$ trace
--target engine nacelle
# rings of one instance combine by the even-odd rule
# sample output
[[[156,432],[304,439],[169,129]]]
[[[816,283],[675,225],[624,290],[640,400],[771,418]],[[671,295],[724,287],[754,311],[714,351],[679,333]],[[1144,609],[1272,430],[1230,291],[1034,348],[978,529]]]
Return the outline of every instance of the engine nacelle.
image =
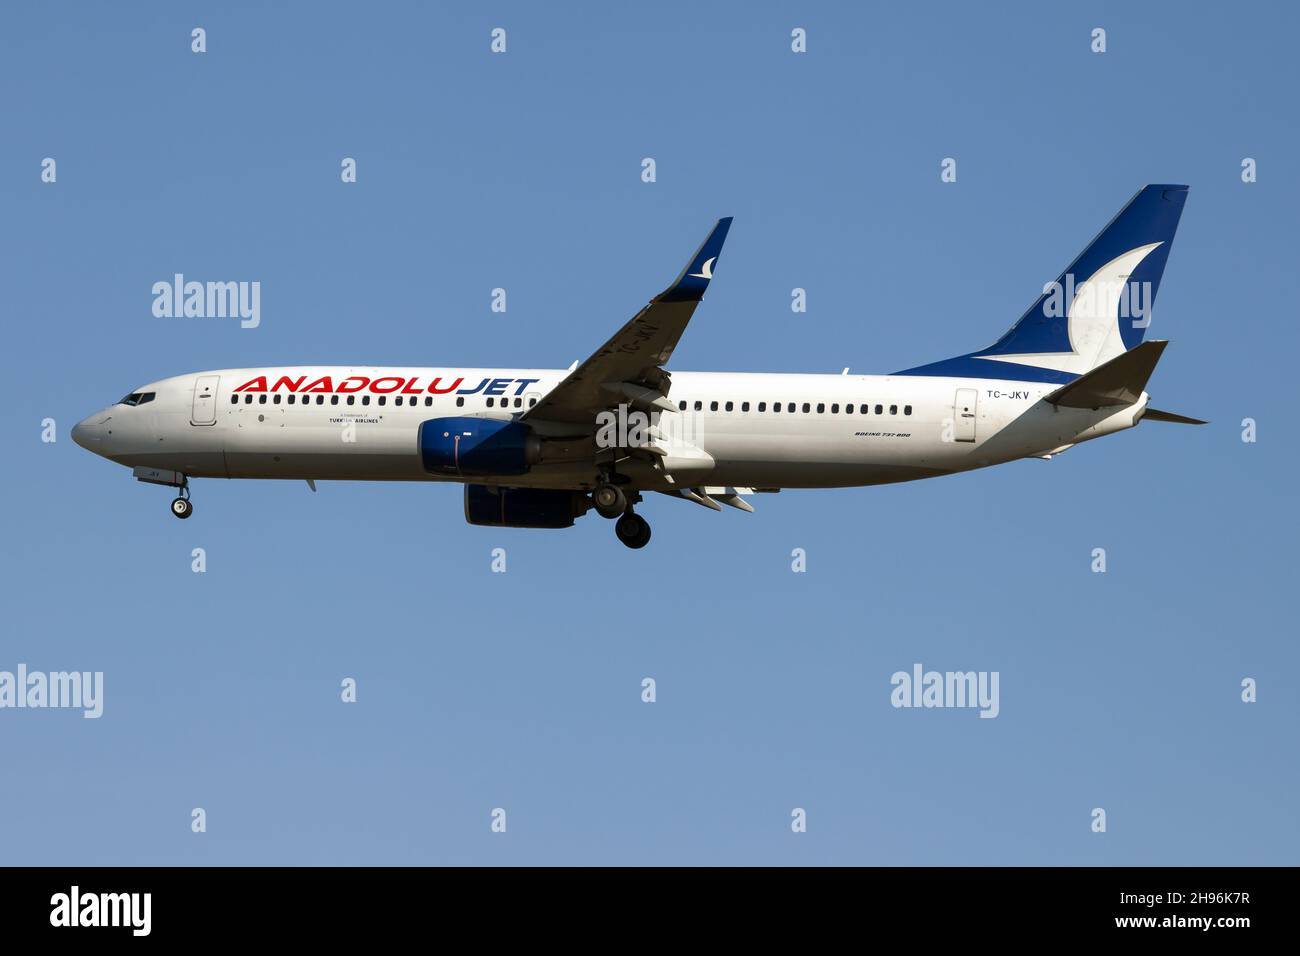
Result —
[[[522,488],[490,488],[484,485],[466,484],[465,489],[465,516],[469,524],[505,527],[534,528],[563,528],[572,526],[575,518],[584,514],[590,505],[584,493],[574,491]]]
[[[428,420],[422,423],[419,432],[419,445],[423,468],[429,473],[459,476],[517,475],[527,472],[540,455],[540,440],[527,425],[513,421],[471,417],[448,417]]]

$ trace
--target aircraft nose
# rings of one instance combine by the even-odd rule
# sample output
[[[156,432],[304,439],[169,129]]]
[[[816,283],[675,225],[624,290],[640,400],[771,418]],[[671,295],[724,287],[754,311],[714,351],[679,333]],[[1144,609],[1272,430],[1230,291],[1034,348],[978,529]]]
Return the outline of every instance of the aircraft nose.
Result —
[[[100,424],[105,420],[103,412],[86,418],[74,425],[70,433],[73,441],[80,446],[93,452],[101,453],[104,430]]]

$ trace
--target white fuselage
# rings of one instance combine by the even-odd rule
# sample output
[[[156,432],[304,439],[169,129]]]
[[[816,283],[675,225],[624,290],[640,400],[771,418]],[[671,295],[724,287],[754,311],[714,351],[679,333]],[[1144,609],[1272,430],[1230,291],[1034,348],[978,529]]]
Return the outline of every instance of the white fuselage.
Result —
[[[681,412],[652,412],[654,427],[673,434],[659,468],[636,456],[618,465],[638,489],[657,490],[694,485],[781,488],[869,485],[936,476],[1043,454],[1137,424],[1148,398],[1118,410],[1061,408],[1041,400],[1056,386],[1041,383],[912,375],[889,376],[674,372],[668,398]],[[72,435],[78,443],[120,464],[174,470],[190,477],[291,479],[465,481],[521,487],[591,489],[599,477],[590,446],[581,447],[581,434],[595,428],[536,425],[551,449],[525,473],[505,476],[429,474],[423,469],[418,439],[421,422],[444,417],[518,418],[565,377],[566,370],[333,367],[275,367],[210,371],[165,379],[139,389],[155,396],[144,404],[111,406],[79,423]]]

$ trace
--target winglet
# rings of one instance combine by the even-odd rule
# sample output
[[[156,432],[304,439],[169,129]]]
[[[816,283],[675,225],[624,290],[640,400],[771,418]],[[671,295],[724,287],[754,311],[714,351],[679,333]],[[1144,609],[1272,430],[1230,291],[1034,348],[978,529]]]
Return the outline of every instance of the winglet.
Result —
[[[732,217],[724,217],[717,222],[709,235],[671,286],[659,295],[655,300],[664,302],[699,301],[707,288],[732,221]]]

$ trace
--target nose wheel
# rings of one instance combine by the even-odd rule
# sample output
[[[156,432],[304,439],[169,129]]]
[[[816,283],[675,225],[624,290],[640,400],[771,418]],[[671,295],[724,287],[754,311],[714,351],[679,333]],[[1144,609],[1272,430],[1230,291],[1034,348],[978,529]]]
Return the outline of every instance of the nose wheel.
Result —
[[[649,523],[643,518],[629,510],[615,523],[615,533],[619,540],[629,548],[638,549],[645,547],[651,537],[651,529]]]
[[[171,502],[171,510],[174,516],[180,519],[185,519],[191,516],[193,509],[189,496],[188,486],[184,484],[181,488],[180,495]]]

